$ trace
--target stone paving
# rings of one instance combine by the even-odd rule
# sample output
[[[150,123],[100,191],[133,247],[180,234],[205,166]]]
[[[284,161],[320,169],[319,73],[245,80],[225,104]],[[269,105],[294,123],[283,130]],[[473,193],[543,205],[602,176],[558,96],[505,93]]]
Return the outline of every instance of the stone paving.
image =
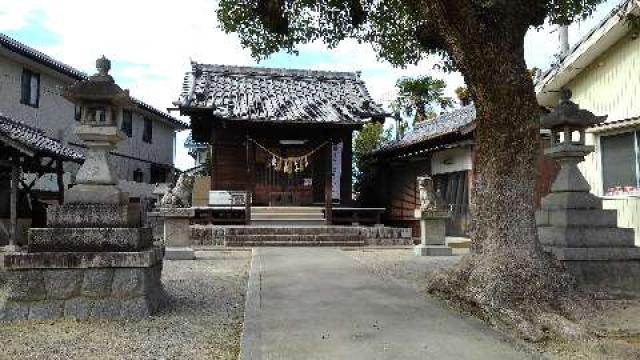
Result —
[[[467,318],[443,307],[440,303],[420,295],[411,287],[376,277],[339,249],[331,248],[259,248],[254,250],[247,300],[241,359],[306,359],[496,359],[518,359],[535,358],[535,356],[522,351],[479,321]]]

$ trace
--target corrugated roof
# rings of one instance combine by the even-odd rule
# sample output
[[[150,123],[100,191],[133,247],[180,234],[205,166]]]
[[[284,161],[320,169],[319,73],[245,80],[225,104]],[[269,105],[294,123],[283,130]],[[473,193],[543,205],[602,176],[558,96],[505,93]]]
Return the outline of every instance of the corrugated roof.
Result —
[[[87,80],[89,75],[47,55],[12,38],[4,34],[0,33],[0,46],[4,47],[12,51],[28,58],[38,63],[77,80]],[[189,128],[189,125],[162,111],[142,101],[132,97],[132,99],[139,107],[152,113],[166,120],[180,130]]]
[[[402,138],[398,140],[393,140],[383,144],[375,151],[370,154],[374,155],[404,148],[433,140],[445,135],[461,131],[473,123],[476,117],[476,110],[474,105],[470,105],[442,114],[430,121],[426,121],[416,126],[413,130],[409,132]]]
[[[231,120],[266,121],[274,122],[329,123],[357,124],[370,117],[382,117],[387,115],[380,105],[375,103],[368,92],[364,83],[357,73],[246,67],[201,64],[193,63],[193,70],[186,74],[182,93],[178,102],[182,109],[196,108],[211,109],[215,117]]]
[[[57,140],[47,137],[42,130],[30,126],[18,121],[12,119],[0,114],[0,141],[7,140],[8,145],[12,147],[12,143],[17,144],[36,154],[41,154],[61,158],[65,160],[79,161],[84,161],[84,155],[77,151],[69,147],[63,145]]]

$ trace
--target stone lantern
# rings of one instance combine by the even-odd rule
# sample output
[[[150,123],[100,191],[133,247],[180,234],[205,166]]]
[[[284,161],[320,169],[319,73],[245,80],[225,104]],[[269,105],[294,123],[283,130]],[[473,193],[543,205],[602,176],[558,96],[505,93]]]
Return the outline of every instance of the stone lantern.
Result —
[[[541,128],[550,129],[552,134],[551,145],[545,152],[547,156],[558,161],[560,165],[560,169],[548,195],[542,199],[541,208],[536,215],[536,220],[539,239],[544,249],[554,255],[578,281],[578,283],[589,288],[608,289],[620,292],[635,292],[640,290],[640,284],[637,280],[640,275],[640,249],[634,246],[634,229],[617,228],[617,210],[603,209],[602,199],[590,193],[590,187],[577,166],[595,148],[585,144],[585,128],[603,122],[607,116],[596,116],[587,110],[583,110],[570,100],[572,92],[563,89],[560,104],[550,113],[541,117]]]
[[[126,138],[119,128],[123,110],[134,106],[127,91],[120,88],[108,73],[111,66],[111,61],[103,56],[96,61],[97,73],[85,81],[78,82],[66,89],[64,97],[81,108],[81,116],[80,125],[76,127],[75,133],[87,146],[86,160],[76,175],[76,184],[67,194],[65,199],[66,203],[101,203],[118,204],[127,203],[127,196],[117,188],[118,179],[110,163],[110,151],[114,150],[117,144]]]
[[[551,130],[551,146],[544,152],[547,156],[558,161],[561,167],[559,172],[552,186],[551,192],[589,193],[590,187],[578,168],[578,163],[582,162],[585,156],[594,151],[594,147],[585,144],[585,129],[593,125],[604,122],[608,116],[596,116],[587,110],[583,110],[570,100],[572,91],[563,88],[560,103],[551,113],[544,115],[541,119],[541,127]],[[584,202],[588,200],[583,196]]]
[[[67,88],[63,96],[82,108],[82,120],[74,131],[87,147],[86,159],[76,177],[77,183],[66,195],[64,205],[50,205],[47,209],[47,228],[31,228],[26,252],[6,254],[4,258],[4,270],[8,285],[5,292],[0,292],[0,320],[89,319],[124,319],[145,317],[157,311],[165,295],[161,280],[164,249],[154,244],[150,228],[141,226],[130,213],[127,195],[117,187],[118,179],[109,162],[109,153],[124,137],[117,126],[123,109],[132,106],[129,95],[117,85],[109,74],[110,62],[104,56],[97,61],[98,73]]]

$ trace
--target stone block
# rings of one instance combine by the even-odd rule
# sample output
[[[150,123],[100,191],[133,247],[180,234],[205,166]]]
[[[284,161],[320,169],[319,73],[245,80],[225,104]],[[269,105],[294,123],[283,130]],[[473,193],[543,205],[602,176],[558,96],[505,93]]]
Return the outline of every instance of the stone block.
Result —
[[[195,252],[193,248],[189,247],[167,247],[165,253],[164,259],[169,260],[195,260],[196,258]]]
[[[164,223],[164,238],[165,246],[170,247],[187,247],[191,245],[191,235],[190,222],[189,218],[165,218]]]
[[[587,209],[557,209],[555,210],[539,210],[536,214],[536,221],[538,226],[579,226],[602,227],[617,227],[617,210]]]
[[[602,200],[596,196],[587,192],[563,192],[559,193],[550,193],[541,200],[541,208],[546,210],[559,209],[602,209]]]
[[[150,228],[41,228],[37,229],[31,229],[29,233],[29,252],[66,252],[70,251],[83,252],[102,252],[107,251],[111,252],[126,251],[126,252],[143,250],[152,246],[152,236]]]
[[[123,298],[129,298],[141,296],[144,294],[149,286],[146,282],[150,279],[144,273],[150,271],[149,269],[135,268],[123,268],[121,269],[115,269],[114,273],[111,296]]]
[[[446,246],[421,245],[417,245],[414,249],[414,254],[417,256],[452,256],[453,254],[452,249]]]
[[[53,252],[31,253],[12,253],[4,255],[4,267],[8,270],[59,269],[107,268],[110,267],[116,268],[129,267],[148,267],[153,266],[161,262],[164,255],[164,248],[154,247],[149,249],[138,252]]]
[[[82,286],[84,273],[84,270],[80,269],[76,269],[72,270],[55,270],[43,271],[44,282],[47,293],[47,298],[64,300],[78,295]]]
[[[77,297],[72,299],[67,300],[64,304],[64,318],[66,319],[85,320],[89,318],[93,304],[94,300],[88,298],[82,297]]]
[[[29,320],[50,320],[57,319],[63,317],[64,313],[64,308],[62,300],[46,300],[44,301],[38,301],[31,304],[29,314]]]
[[[421,244],[426,245],[445,245],[446,241],[446,218],[429,218],[421,220]]]
[[[94,298],[103,298],[110,295],[112,288],[113,277],[114,269],[108,268],[102,269],[89,269],[85,271],[81,292],[83,296]]]
[[[6,289],[6,294],[7,300],[18,301],[33,301],[44,300],[46,297],[46,290],[44,280],[41,271],[35,270],[25,270],[23,271],[8,271],[6,274],[7,278]]]
[[[104,299],[98,299],[94,301],[90,311],[89,318],[94,319],[116,319],[120,317],[121,300],[112,298],[108,298]]]
[[[29,303],[25,302],[17,302],[11,301],[4,299],[6,300],[0,300],[0,322],[18,321],[27,320],[29,315]]]
[[[65,193],[65,204],[113,204],[126,205],[128,202],[128,197],[126,193],[124,193],[114,185],[101,185],[79,184]]]
[[[630,247],[634,246],[635,237],[633,229],[610,227],[571,226],[570,227],[546,226],[542,226],[537,228],[541,244],[548,246],[573,248],[600,247]]]
[[[119,228],[124,227],[128,227],[128,206],[123,204],[67,204],[63,205],[52,205],[47,208],[47,226],[50,228],[93,228],[114,227]]]
[[[576,279],[580,285],[589,289],[600,290],[605,289],[610,292],[614,292],[637,295],[640,291],[640,260],[617,260],[613,261],[563,261],[564,265],[567,269]]]
[[[142,318],[150,316],[154,311],[151,305],[149,300],[143,296],[139,297],[122,301],[120,309],[120,316],[123,318]]]
[[[545,250],[551,253],[559,260],[564,262],[567,261],[617,261],[640,260],[640,247],[626,247],[578,248],[554,247],[545,247]]]

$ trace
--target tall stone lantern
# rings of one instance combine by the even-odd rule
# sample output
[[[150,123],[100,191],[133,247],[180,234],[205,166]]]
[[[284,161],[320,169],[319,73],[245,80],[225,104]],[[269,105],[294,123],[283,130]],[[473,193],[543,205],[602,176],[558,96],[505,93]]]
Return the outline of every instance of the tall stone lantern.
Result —
[[[75,83],[65,90],[64,96],[81,107],[82,118],[74,133],[87,145],[86,159],[76,177],[77,183],[66,195],[64,205],[50,205],[47,209],[47,228],[31,228],[26,252],[6,254],[4,258],[4,269],[7,280],[6,291],[0,293],[0,321],[59,319],[97,319],[136,318],[148,316],[158,309],[165,295],[161,281],[164,249],[153,244],[151,229],[128,219],[137,218],[129,215],[128,196],[117,187],[118,179],[109,162],[109,153],[124,137],[117,126],[123,109],[133,105],[129,95],[117,85],[109,74],[110,62],[104,56],[96,61],[98,72],[88,79]]]
[[[617,228],[617,210],[603,210],[602,199],[590,193],[590,187],[577,166],[595,148],[585,144],[585,128],[603,122],[607,116],[596,116],[571,101],[571,91],[563,89],[560,104],[550,113],[541,117],[541,127],[551,130],[551,144],[544,154],[560,163],[560,169],[548,195],[542,199],[541,208],[536,215],[539,239],[545,250],[555,256],[575,277],[581,285],[598,289],[609,289],[619,292],[640,292],[640,249],[634,245],[634,229]]]
[[[75,129],[75,133],[87,146],[86,160],[76,175],[76,185],[66,194],[65,203],[85,203],[118,204],[128,203],[127,196],[117,187],[118,179],[110,163],[110,151],[114,150],[117,144],[126,138],[119,128],[122,116],[122,109],[134,107],[127,91],[120,88],[108,73],[111,67],[111,61],[103,56],[96,61],[97,73],[87,81],[78,82],[66,89],[64,97],[79,106],[81,110],[81,116],[80,125]]]
[[[585,128],[604,122],[608,116],[597,116],[586,110],[581,109],[571,101],[571,91],[563,88],[561,96],[560,104],[550,113],[541,118],[541,127],[551,130],[551,146],[544,152],[547,156],[558,161],[560,165],[560,169],[551,189],[551,193],[564,193],[565,200],[556,199],[562,203],[567,204],[582,201],[584,205],[590,204],[597,207],[599,201],[593,196],[589,196],[590,187],[578,167],[579,163],[583,161],[585,156],[594,151],[594,147],[585,144]]]

